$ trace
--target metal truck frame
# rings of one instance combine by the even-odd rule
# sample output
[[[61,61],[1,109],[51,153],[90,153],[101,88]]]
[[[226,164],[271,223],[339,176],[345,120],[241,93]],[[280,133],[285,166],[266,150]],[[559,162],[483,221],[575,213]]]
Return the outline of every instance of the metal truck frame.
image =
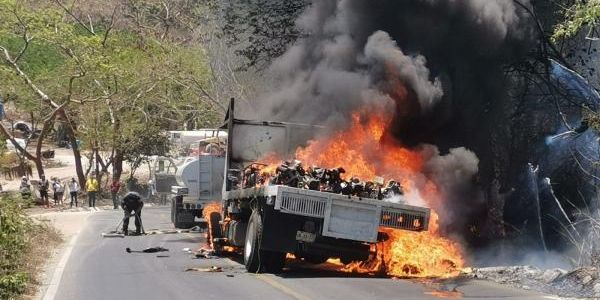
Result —
[[[212,224],[221,224],[221,226],[210,226],[209,232],[216,249],[225,246],[242,247],[245,267],[250,272],[280,272],[284,265],[286,254],[290,253],[310,263],[321,263],[332,257],[338,258],[344,263],[367,260],[371,252],[371,245],[385,239],[385,235],[379,232],[379,227],[386,227],[414,231],[425,231],[428,227],[430,212],[428,208],[386,202],[381,200],[353,197],[337,194],[276,185],[239,189],[234,183],[243,166],[253,162],[252,154],[256,154],[267,146],[259,144],[269,142],[291,148],[290,138],[294,135],[294,128],[307,129],[306,125],[272,122],[240,120],[234,118],[234,103],[232,98],[224,126],[228,131],[228,143],[225,164],[225,178],[222,195],[222,213],[211,213],[210,220]],[[277,135],[282,140],[271,142],[277,139]]]

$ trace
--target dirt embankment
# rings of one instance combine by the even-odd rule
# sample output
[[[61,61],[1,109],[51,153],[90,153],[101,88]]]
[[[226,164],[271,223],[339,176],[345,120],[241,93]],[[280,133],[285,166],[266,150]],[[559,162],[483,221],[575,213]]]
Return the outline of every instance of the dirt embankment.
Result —
[[[541,270],[531,266],[510,266],[506,267],[498,267],[474,268],[466,271],[465,276],[472,278],[483,279],[524,289],[531,289],[563,297],[586,298],[592,298],[596,299],[600,298],[600,268],[592,266],[584,267],[569,271],[557,268],[555,269]]]

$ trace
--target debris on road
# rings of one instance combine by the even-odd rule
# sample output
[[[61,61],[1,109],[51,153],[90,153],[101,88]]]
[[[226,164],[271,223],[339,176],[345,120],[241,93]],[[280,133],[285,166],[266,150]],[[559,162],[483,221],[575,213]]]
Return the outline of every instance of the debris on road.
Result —
[[[139,251],[140,250],[131,250],[129,247],[125,249],[127,253],[151,253],[164,252],[169,251],[169,250],[165,248],[158,246],[160,247],[153,247],[147,248],[143,250]]]
[[[161,229],[163,230],[157,229],[153,229],[147,232],[146,234],[150,235],[163,234],[169,234],[190,233],[201,233],[205,231],[197,226],[190,229]]]
[[[562,297],[572,297],[595,298],[600,297],[600,268],[596,267],[585,267],[569,271],[557,268],[555,269],[541,270],[531,266],[509,266],[505,267],[469,268],[462,271],[467,278],[483,279],[524,289],[532,289],[548,293],[555,294]]]
[[[122,233],[121,233],[114,231],[113,231],[106,233],[102,233],[101,236],[104,237],[118,237],[123,238],[126,236]]]
[[[217,258],[217,256],[215,256],[215,251],[211,249],[200,248],[200,249],[193,253],[194,254],[194,258],[201,259],[199,258],[206,259],[210,259]]]
[[[204,229],[203,229],[199,226],[195,226],[189,229],[190,234],[191,233],[201,233],[205,231]]]
[[[189,268],[184,271],[187,272],[192,271],[199,272],[223,272],[223,269],[220,267],[214,266],[210,266],[212,267],[204,268]]]

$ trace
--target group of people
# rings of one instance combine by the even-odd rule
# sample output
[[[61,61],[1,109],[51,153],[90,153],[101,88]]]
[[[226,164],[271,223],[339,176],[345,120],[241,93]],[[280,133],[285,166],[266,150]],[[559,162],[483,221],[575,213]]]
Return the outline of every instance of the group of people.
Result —
[[[121,183],[117,180],[113,180],[110,189],[114,209],[122,208],[124,212],[123,227],[124,234],[128,236],[128,230],[129,218],[133,215],[135,218],[136,234],[141,234],[141,211],[144,204],[139,194],[134,192],[128,192],[120,202],[118,194],[121,189]],[[49,195],[50,188],[52,189],[55,206],[61,204],[65,191],[65,185],[57,178],[46,179],[45,175],[41,174],[37,187],[42,203],[46,208],[50,208]],[[100,187],[98,181],[93,174],[86,180],[85,187],[88,198],[88,203],[89,207],[95,207]],[[78,207],[78,194],[80,191],[80,186],[75,178],[71,178],[66,184],[70,197],[70,207]],[[32,193],[31,185],[27,177],[23,175],[20,186],[20,192],[25,197],[30,197]]]
[[[70,200],[70,207],[78,206],[78,195],[81,189],[78,182],[74,177],[64,184],[56,177],[49,180],[42,174],[36,187],[39,193],[41,202],[46,208],[50,208],[49,193],[51,189],[55,206],[63,203],[63,199],[65,192],[65,188],[68,189]],[[89,207],[95,207],[96,203],[97,195],[99,191],[99,185],[98,181],[93,174],[86,180],[85,189],[87,193]],[[25,197],[30,197],[32,193],[32,188],[28,178],[23,175],[19,188],[21,195]],[[115,203],[115,209],[118,209],[117,196],[116,196],[120,189],[120,183],[115,180],[111,188],[111,192],[113,195],[113,203]]]

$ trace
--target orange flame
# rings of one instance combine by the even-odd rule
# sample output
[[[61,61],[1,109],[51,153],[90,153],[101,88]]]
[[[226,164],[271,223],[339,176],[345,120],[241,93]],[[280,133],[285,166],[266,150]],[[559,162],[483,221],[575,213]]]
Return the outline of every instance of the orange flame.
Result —
[[[203,207],[202,214],[204,219],[208,222],[207,239],[207,243],[210,247],[214,249],[213,245],[212,238],[210,235],[211,229],[215,226],[220,226],[220,224],[212,224],[210,219],[210,215],[215,212],[220,213],[221,211],[221,204],[217,202],[211,202],[213,203],[209,203]]]
[[[420,174],[425,160],[422,154],[403,147],[387,135],[386,130],[392,120],[381,116],[369,116],[366,120],[357,113],[353,115],[353,125],[346,130],[338,132],[329,138],[310,141],[307,147],[297,149],[296,158],[302,161],[305,166],[314,165],[327,168],[343,167],[346,171],[345,178],[355,176],[365,180],[372,180],[378,175],[388,180],[395,180],[402,183],[405,193],[419,185],[418,193],[430,207],[439,199],[437,187]],[[344,271],[359,272],[383,272],[389,275],[403,277],[428,277],[451,276],[457,274],[464,264],[460,247],[457,243],[441,236],[438,229],[438,215],[432,209],[429,231],[415,232],[386,228],[380,229],[390,237],[387,241],[374,245],[372,251],[378,253],[368,261],[352,263],[344,267]],[[417,178],[422,184],[416,185]]]

